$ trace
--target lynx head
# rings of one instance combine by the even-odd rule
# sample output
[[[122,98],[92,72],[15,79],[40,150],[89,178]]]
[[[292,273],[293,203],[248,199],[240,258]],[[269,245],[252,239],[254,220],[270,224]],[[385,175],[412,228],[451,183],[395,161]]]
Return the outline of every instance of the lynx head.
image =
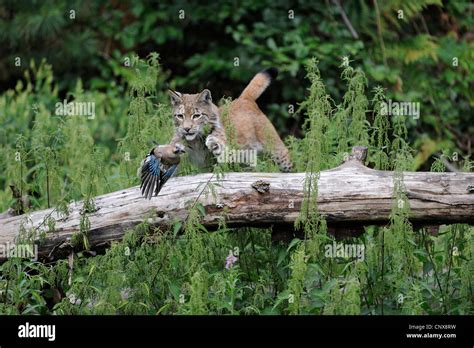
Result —
[[[215,122],[218,122],[218,118],[219,112],[217,106],[212,103],[211,93],[208,89],[204,89],[201,93],[195,94],[184,94],[174,91],[169,91],[175,127],[180,136],[190,142],[195,140],[198,136],[205,137],[208,130],[213,128]]]

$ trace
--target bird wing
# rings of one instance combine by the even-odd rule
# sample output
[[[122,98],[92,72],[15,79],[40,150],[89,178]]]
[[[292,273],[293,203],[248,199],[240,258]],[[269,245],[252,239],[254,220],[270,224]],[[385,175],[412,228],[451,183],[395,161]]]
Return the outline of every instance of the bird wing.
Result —
[[[167,181],[175,172],[177,168],[178,165],[176,164],[172,165],[166,170],[167,171],[162,172],[161,182],[161,186],[163,186]]]
[[[141,183],[140,187],[142,195],[149,199],[151,199],[153,192],[158,193],[161,187],[160,181],[161,181],[161,160],[152,154],[149,154],[145,159],[143,164],[141,168]]]
[[[177,165],[167,166],[162,163],[161,160],[152,153],[150,153],[145,159],[143,164],[141,168],[141,183],[140,188],[143,196],[144,196],[150,200],[153,194],[156,196],[169,178],[173,175],[176,170]]]

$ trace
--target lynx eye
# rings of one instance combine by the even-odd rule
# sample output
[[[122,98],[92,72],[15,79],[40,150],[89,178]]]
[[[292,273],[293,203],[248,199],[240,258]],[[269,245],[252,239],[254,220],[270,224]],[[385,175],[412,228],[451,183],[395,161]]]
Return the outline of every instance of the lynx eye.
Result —
[[[184,119],[184,115],[182,114],[176,114],[175,117],[179,120],[183,120]]]
[[[193,120],[195,120],[199,119],[202,115],[203,114],[193,114],[192,117]]]

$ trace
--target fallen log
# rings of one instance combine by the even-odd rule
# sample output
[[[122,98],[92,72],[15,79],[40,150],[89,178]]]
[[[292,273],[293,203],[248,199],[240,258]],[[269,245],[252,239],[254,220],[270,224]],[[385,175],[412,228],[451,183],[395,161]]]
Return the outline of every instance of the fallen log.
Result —
[[[305,173],[247,173],[228,173],[218,178],[212,174],[176,177],[169,180],[157,197],[147,200],[142,197],[138,186],[99,196],[94,199],[95,211],[87,213],[90,224],[87,236],[91,249],[115,240],[120,240],[126,231],[145,221],[155,227],[168,230],[175,221],[185,222],[189,212],[189,206],[199,202],[206,210],[201,223],[210,230],[215,229],[224,219],[228,227],[286,225],[291,226],[299,215],[304,193]],[[351,227],[387,223],[393,204],[394,172],[369,169],[364,164],[367,148],[355,147],[352,154],[346,162],[336,168],[320,172],[318,183],[318,209],[330,225]],[[434,225],[449,223],[474,223],[474,173],[403,172],[403,181],[410,208],[410,221],[416,224]],[[39,258],[56,257],[71,247],[72,236],[80,231],[80,219],[85,210],[83,201],[69,205],[69,213],[65,218],[52,208],[0,220],[0,245],[13,245],[22,231],[35,233],[33,238],[38,246]],[[55,231],[48,231],[48,218]],[[208,188],[213,185],[213,190]]]

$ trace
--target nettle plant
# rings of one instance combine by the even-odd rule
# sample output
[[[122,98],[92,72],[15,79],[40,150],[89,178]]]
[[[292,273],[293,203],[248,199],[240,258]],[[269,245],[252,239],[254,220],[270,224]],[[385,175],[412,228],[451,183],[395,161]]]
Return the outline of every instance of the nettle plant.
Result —
[[[342,79],[347,85],[346,93],[338,104],[327,93],[315,58],[307,63],[308,96],[297,111],[306,115],[303,139],[287,139],[297,171],[306,173],[303,204],[295,228],[304,233],[304,238],[292,240],[289,244],[272,241],[272,228],[228,228],[223,218],[217,230],[209,233],[201,222],[206,212],[200,201],[186,202],[188,215],[185,221],[176,221],[166,230],[154,228],[145,221],[126,233],[122,241],[113,243],[105,254],[89,257],[87,251],[76,253],[68,259],[46,264],[12,258],[0,266],[0,313],[12,314],[326,314],[472,314],[474,300],[472,287],[474,246],[472,240],[473,228],[462,224],[442,226],[436,236],[423,229],[415,230],[408,219],[410,208],[403,186],[403,171],[411,169],[414,161],[403,116],[387,116],[380,111],[380,103],[385,100],[383,89],[377,87],[367,94],[368,83],[362,70],[351,67],[347,58],[341,63]],[[37,192],[34,208],[54,207],[67,216],[67,204],[72,199],[85,201],[80,232],[74,239],[77,246],[87,249],[88,215],[94,208],[93,196],[137,184],[136,170],[144,154],[150,150],[152,140],[162,143],[169,141],[173,132],[170,110],[165,96],[158,56],[153,54],[146,60],[135,58],[131,67],[124,68],[130,100],[127,110],[116,98],[114,90],[105,92],[112,100],[105,120],[98,109],[96,119],[76,118],[57,118],[49,114],[57,93],[49,77],[51,70],[38,70],[36,80],[0,96],[0,105],[8,110],[7,115],[19,115],[25,123],[34,122],[33,129],[17,129],[10,116],[0,115],[2,125],[22,136],[1,138],[2,163],[7,169],[0,178],[3,183],[9,178],[17,178],[16,187]],[[366,226],[364,234],[336,243],[362,245],[364,252],[361,258],[327,257],[324,249],[337,241],[329,235],[325,218],[318,213],[317,201],[319,172],[339,165],[355,145],[366,145],[369,149],[368,165],[377,169],[394,171],[393,209],[387,226]],[[202,185],[200,197],[218,199],[215,190],[224,172],[241,170],[274,171],[276,166],[263,156],[254,169],[226,163],[217,164],[212,170],[218,183]],[[79,85],[73,95],[87,95],[102,101],[104,92],[84,90]],[[178,175],[196,173],[185,158]],[[37,114],[27,110],[33,100],[39,105]],[[0,193],[0,198],[12,201],[6,189]],[[21,161],[14,161],[14,153],[19,153]],[[119,139],[118,144],[111,142],[111,138]],[[438,163],[432,170],[441,169]]]

